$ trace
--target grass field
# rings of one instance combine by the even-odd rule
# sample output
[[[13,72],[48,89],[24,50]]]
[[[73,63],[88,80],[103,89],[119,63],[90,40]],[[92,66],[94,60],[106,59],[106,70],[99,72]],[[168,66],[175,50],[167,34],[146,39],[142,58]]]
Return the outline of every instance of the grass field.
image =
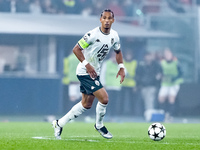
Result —
[[[114,137],[108,140],[101,137],[99,133],[95,131],[93,127],[94,123],[88,123],[78,122],[70,123],[66,125],[63,131],[61,140],[56,140],[53,135],[53,129],[50,123],[42,122],[0,122],[0,150],[22,150],[41,150],[39,149],[46,150],[60,150],[64,149],[69,150],[135,150],[133,149],[142,150],[159,150],[163,149],[176,150],[192,150],[190,149],[199,150],[200,148],[200,124],[176,124],[172,123],[164,124],[166,128],[167,133],[165,138],[161,141],[154,141],[149,138],[147,134],[147,129],[151,123],[104,123],[113,135]]]

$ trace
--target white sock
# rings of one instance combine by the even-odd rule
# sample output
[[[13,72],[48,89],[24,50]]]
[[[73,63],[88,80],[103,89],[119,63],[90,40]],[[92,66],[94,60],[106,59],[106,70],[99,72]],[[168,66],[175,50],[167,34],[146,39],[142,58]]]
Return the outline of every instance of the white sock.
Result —
[[[99,129],[103,127],[104,126],[103,123],[103,119],[106,112],[106,110],[107,104],[103,104],[99,102],[98,101],[96,108],[96,127]]]
[[[87,110],[87,109],[82,106],[82,102],[80,100],[80,102],[73,106],[71,110],[64,116],[58,120],[58,125],[61,127],[65,127],[63,126],[71,120],[78,117],[80,115]]]

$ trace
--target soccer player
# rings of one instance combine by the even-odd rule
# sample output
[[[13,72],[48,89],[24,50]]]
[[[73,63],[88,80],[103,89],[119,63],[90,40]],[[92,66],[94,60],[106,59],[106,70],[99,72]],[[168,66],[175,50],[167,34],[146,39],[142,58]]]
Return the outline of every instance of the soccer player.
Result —
[[[96,123],[94,126],[97,131],[105,138],[109,139],[112,138],[112,135],[103,124],[103,119],[105,115],[107,105],[109,100],[108,95],[105,89],[102,85],[99,79],[101,65],[103,60],[109,52],[112,47],[116,53],[116,60],[119,66],[119,70],[116,77],[121,76],[120,83],[124,81],[125,74],[124,70],[123,59],[122,53],[120,49],[120,42],[119,38],[118,33],[111,28],[112,24],[114,21],[114,14],[110,9],[105,9],[101,14],[100,21],[101,23],[101,27],[97,27],[90,31],[85,34],[82,39],[80,39],[73,49],[74,53],[80,62],[77,67],[76,73],[81,85],[80,86],[80,90],[82,93],[82,100],[78,103],[72,107],[72,108],[68,113],[58,120],[53,120],[52,124],[54,128],[54,134],[57,139],[61,139],[61,135],[64,125],[74,118],[76,118],[88,109],[92,107],[93,102],[96,96],[98,102],[96,108]]]
[[[182,77],[183,73],[181,68],[177,59],[169,48],[166,48],[164,51],[164,59],[161,61],[162,73],[163,71],[162,76],[161,86],[159,92],[158,97],[160,108],[166,111],[165,117],[165,121],[167,122],[172,121],[173,117],[171,116],[174,114],[175,108],[175,104],[176,98],[180,88],[180,86],[183,82],[183,78]],[[169,102],[167,107],[165,101]]]

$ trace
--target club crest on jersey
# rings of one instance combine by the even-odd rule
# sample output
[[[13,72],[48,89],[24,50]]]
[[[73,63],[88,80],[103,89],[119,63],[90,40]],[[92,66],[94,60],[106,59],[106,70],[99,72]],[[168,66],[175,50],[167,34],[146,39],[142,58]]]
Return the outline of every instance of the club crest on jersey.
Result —
[[[95,80],[95,83],[98,87],[100,85],[99,81]]]
[[[114,38],[111,38],[111,45],[115,44],[114,43]]]

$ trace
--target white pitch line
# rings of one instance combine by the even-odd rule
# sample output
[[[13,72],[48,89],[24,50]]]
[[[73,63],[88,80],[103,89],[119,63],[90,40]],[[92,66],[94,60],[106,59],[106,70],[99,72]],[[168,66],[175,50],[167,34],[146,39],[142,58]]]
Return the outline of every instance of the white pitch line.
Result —
[[[38,139],[43,139],[47,140],[48,139],[49,140],[54,138],[44,137],[33,137],[31,138]]]
[[[142,143],[140,144],[144,143],[142,144],[147,143],[151,143],[152,145],[152,142],[159,142],[159,144],[168,145],[168,144],[172,145],[176,145],[180,144],[185,145],[200,145],[200,143],[174,143],[154,141],[150,142],[151,141],[147,142],[132,141],[128,141],[114,140],[111,139],[103,142],[114,143]],[[60,140],[71,141],[79,141],[94,142],[100,142],[99,140],[87,139],[73,139],[76,138],[89,138],[100,137],[98,136],[71,136],[67,139],[62,139]],[[33,139],[46,140],[59,140],[54,137],[45,136],[43,137],[32,137]]]
[[[76,139],[70,138],[72,139],[62,139],[60,140],[73,141],[82,141],[95,142],[100,142],[98,140],[86,139]],[[59,140],[53,137],[32,137],[33,139],[46,140]],[[86,137],[81,137],[83,138],[84,138]],[[80,137],[82,136],[78,136]],[[75,137],[75,136],[74,135],[74,137]]]

